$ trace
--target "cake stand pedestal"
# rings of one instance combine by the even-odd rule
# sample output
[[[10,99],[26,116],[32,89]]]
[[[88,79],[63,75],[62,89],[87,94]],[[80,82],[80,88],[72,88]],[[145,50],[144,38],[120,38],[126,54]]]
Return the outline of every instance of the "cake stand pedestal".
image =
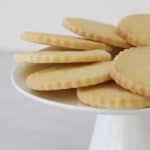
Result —
[[[144,113],[146,114],[125,114],[119,115],[109,114],[103,115],[105,114],[98,114],[96,118],[95,126],[89,149],[90,150],[150,150],[150,114]]]

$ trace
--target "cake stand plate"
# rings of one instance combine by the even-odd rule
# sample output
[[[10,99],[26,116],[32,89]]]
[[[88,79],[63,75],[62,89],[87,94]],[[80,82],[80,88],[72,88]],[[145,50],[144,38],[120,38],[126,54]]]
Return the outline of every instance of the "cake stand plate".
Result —
[[[11,80],[14,86],[19,92],[28,97],[37,101],[44,103],[48,105],[59,107],[61,109],[68,109],[81,111],[85,111],[95,113],[96,118],[95,127],[93,131],[93,135],[91,139],[91,143],[89,145],[89,150],[146,150],[150,150],[150,109],[127,110],[121,110],[99,109],[86,106],[80,103],[75,94],[75,89],[55,91],[43,92],[32,91],[26,88],[25,84],[25,80],[28,75],[33,72],[41,69],[50,65],[30,65],[20,64],[22,65],[17,65],[12,69],[11,76]]]

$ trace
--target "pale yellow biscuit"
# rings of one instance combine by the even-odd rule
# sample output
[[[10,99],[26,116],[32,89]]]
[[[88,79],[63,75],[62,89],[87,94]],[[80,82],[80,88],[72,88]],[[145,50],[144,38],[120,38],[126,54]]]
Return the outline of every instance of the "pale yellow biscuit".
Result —
[[[110,77],[109,72],[110,74],[111,61],[106,61],[108,62],[91,63],[87,64],[74,64],[58,66],[55,69],[54,67],[50,68],[37,72],[34,73],[28,76],[26,82],[28,88],[35,90],[43,91],[54,90],[65,89],[81,87],[92,85],[104,82],[110,80]]]
[[[99,50],[83,51],[69,51],[56,50],[52,51],[43,51],[35,52],[23,53],[19,53],[14,55],[14,59],[16,62],[20,62],[37,63],[66,63],[83,62],[91,62],[102,61],[106,61],[111,59],[111,54],[110,54],[106,51]]]
[[[127,42],[119,36],[116,30],[116,27],[112,25],[106,24],[99,22],[95,22],[97,21],[90,20],[79,18],[65,18],[63,21],[63,26],[79,35],[83,36],[87,39],[89,39],[95,41],[99,41],[104,43],[110,45],[117,47],[125,48],[129,47],[129,43],[128,45]]]
[[[134,15],[128,16],[122,19],[119,24],[118,29],[119,34],[127,40],[128,42],[129,43],[135,46],[150,46],[150,14],[136,14],[138,15]]]
[[[150,61],[150,47],[138,47],[136,48],[131,48],[119,53],[120,54],[116,56],[113,62],[112,68],[111,71],[111,77],[121,86],[135,93],[141,94],[141,95],[145,96],[150,97],[150,65],[149,67]]]
[[[98,49],[102,49],[106,50],[111,51],[111,48],[108,46],[102,43],[98,42],[91,41],[80,38],[70,36],[55,34],[50,34],[34,32],[25,32],[21,34],[21,38],[26,41],[42,44],[56,46],[68,48],[72,48],[77,50],[81,50]]]
[[[150,105],[150,99],[146,97],[141,96],[130,92],[120,87],[113,82],[107,82],[98,85],[81,88],[80,87],[77,91],[77,93],[79,100],[85,104],[95,107],[104,108],[111,108],[109,109],[115,108],[119,109],[124,108],[140,108],[149,107]]]

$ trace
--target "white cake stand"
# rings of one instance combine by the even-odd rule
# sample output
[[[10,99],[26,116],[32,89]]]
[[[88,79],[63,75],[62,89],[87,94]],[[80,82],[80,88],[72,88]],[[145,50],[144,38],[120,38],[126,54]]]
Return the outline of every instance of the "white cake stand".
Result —
[[[64,90],[57,92],[58,91],[52,92],[33,92],[26,88],[25,83],[25,79],[27,75],[36,69],[36,70],[45,67],[42,65],[37,67],[36,65],[29,66],[23,65],[19,65],[14,67],[11,74],[11,79],[14,86],[19,92],[30,98],[49,105],[54,105],[61,108],[68,109],[75,109],[81,111],[87,111],[92,113],[95,112],[96,118],[95,127],[93,131],[93,135],[91,139],[91,144],[90,142],[89,150],[150,150],[150,109],[132,110],[115,110],[101,109],[97,109],[86,106],[85,106],[78,101],[75,94],[74,90]]]

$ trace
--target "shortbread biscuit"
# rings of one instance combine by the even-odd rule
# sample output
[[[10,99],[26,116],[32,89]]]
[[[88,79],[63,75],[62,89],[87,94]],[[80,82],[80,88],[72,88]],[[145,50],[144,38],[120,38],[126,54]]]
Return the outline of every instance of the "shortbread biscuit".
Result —
[[[35,90],[43,91],[54,90],[65,89],[81,87],[92,85],[104,82],[110,80],[110,77],[109,72],[110,74],[111,61],[106,61],[108,62],[91,63],[87,64],[76,64],[57,66],[56,68],[52,67],[43,70],[38,72],[36,72],[28,76],[26,82],[28,88]]]
[[[150,98],[144,97],[130,92],[120,87],[113,82],[107,82],[98,85],[81,88],[80,87],[77,91],[77,95],[80,101],[84,103],[85,104],[96,107],[105,108],[111,108],[109,109],[115,108],[119,109],[124,108],[140,108],[149,107],[150,105]]]
[[[129,44],[123,39],[119,36],[116,30],[116,27],[112,25],[106,24],[99,22],[98,22],[91,20],[84,19],[78,18],[67,18],[63,20],[63,26],[75,33],[84,37],[87,39],[91,40],[96,41],[102,42],[106,44],[111,45],[116,47],[127,48],[129,47]]]
[[[55,34],[50,34],[34,32],[25,32],[21,34],[21,38],[26,41],[42,44],[48,45],[57,46],[68,48],[72,48],[77,50],[81,50],[98,49],[102,49],[106,50],[111,51],[111,48],[108,46],[102,43],[98,42],[91,41],[80,38],[70,36]]]
[[[66,63],[83,62],[91,62],[102,61],[106,61],[111,59],[111,54],[110,54],[106,51],[98,50],[94,50],[88,51],[90,50],[84,51],[69,51],[55,50],[53,51],[43,51],[35,52],[23,53],[19,53],[14,55],[14,59],[16,62],[20,62],[37,63]]]
[[[150,65],[149,67],[150,61],[150,47],[139,47],[135,48],[131,48],[119,53],[120,54],[116,56],[113,62],[113,63],[111,71],[111,77],[121,86],[135,93],[137,93],[144,96],[150,97]]]
[[[122,19],[119,24],[118,29],[119,34],[127,40],[128,42],[129,43],[135,46],[150,46],[150,14],[136,14],[138,15],[134,15],[128,16]]]

